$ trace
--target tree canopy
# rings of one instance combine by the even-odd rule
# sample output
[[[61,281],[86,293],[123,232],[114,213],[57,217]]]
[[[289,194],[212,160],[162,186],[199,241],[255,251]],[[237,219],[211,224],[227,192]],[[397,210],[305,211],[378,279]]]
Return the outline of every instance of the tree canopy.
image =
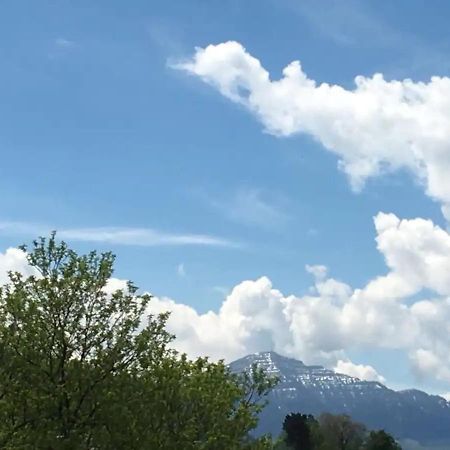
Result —
[[[401,447],[390,434],[387,433],[383,430],[376,431],[371,431],[367,439],[365,450],[401,450]]]
[[[354,421],[349,416],[342,414],[334,414],[325,413],[321,414],[318,419],[311,415],[297,413],[293,413],[286,416],[283,425],[283,434],[275,446],[276,449],[285,450],[401,450],[400,446],[391,435],[382,430],[368,432],[364,425]]]
[[[293,450],[312,450],[315,448],[314,437],[314,427],[318,425],[317,421],[313,416],[299,413],[293,413],[288,415],[287,415],[283,423],[283,430],[286,436],[285,441]]]
[[[109,292],[108,284],[113,274],[114,256],[110,253],[79,255],[63,242],[59,244],[54,234],[48,239],[42,238],[34,242],[30,249],[22,247],[35,274],[27,277],[19,273],[9,273],[9,283],[0,288],[0,449],[208,449],[267,448],[267,439],[249,439],[249,432],[257,425],[257,416],[264,404],[262,400],[274,382],[257,369],[242,375],[233,375],[223,362],[213,363],[204,357],[193,361],[169,348],[174,337],[166,331],[167,313],[156,316],[146,314],[151,295],[139,295],[136,287],[130,281],[125,289]]]

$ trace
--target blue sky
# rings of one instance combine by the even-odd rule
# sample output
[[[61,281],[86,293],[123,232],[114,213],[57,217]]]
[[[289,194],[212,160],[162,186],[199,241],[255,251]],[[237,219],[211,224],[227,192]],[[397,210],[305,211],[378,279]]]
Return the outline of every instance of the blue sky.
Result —
[[[265,276],[284,294],[306,295],[314,279],[304,265],[321,264],[327,266],[332,277],[358,289],[389,270],[377,246],[373,217],[382,211],[404,219],[425,218],[445,230],[448,225],[440,209],[446,202],[440,193],[429,194],[421,179],[404,167],[368,178],[359,193],[352,190],[348,174],[338,168],[339,156],[328,150],[313,133],[272,133],[251,109],[220,94],[213,80],[175,66],[193,57],[197,48],[236,40],[276,79],[282,77],[282,68],[296,59],[311,79],[353,89],[355,76],[383,73],[386,80],[409,78],[416,82],[450,75],[450,33],[446,19],[450,13],[449,2],[401,1],[394,2],[354,1],[339,2],[250,0],[202,1],[135,1],[130,4],[117,1],[11,1],[4,1],[0,21],[0,148],[2,153],[1,180],[0,251],[27,241],[39,234],[55,228],[80,251],[96,248],[117,253],[117,278],[133,279],[141,288],[192,306],[199,314],[220,309],[225,293],[241,282]],[[373,342],[366,346],[349,346],[345,355],[355,363],[372,365],[394,386],[414,385],[438,392],[450,391],[450,380],[419,376],[408,368],[408,351],[376,347]]]

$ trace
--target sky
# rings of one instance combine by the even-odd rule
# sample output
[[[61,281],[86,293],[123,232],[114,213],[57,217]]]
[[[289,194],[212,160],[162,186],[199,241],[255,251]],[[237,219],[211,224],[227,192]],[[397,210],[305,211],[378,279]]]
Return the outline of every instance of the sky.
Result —
[[[399,0],[395,2],[310,0],[197,0],[187,1],[44,0],[40,1],[4,0],[0,20],[0,276],[3,283],[7,269],[25,270],[24,255],[12,248],[53,230],[79,252],[112,250],[117,256],[115,278],[134,281],[142,290],[155,295],[150,312],[172,310],[168,326],[178,337],[175,346],[193,356],[206,354],[229,361],[255,351],[271,350],[367,379],[379,380],[396,389],[414,387],[444,395],[450,392],[450,178],[450,32],[447,21],[450,10],[448,1]]]

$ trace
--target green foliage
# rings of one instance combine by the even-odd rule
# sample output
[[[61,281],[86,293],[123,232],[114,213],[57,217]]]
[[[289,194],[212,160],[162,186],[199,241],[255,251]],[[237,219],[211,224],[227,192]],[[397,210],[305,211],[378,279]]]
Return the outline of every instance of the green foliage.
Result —
[[[364,448],[366,450],[401,450],[400,445],[396,442],[394,438],[383,430],[377,431],[371,431],[366,441]]]
[[[350,417],[346,415],[335,415],[324,413],[319,417],[319,421],[323,442],[320,448],[324,450],[359,450],[364,440],[365,432],[365,428],[362,424],[352,421]]]
[[[285,432],[283,431],[278,438],[274,441],[273,446],[273,450],[289,450],[293,448],[286,443],[286,439],[287,437]]]
[[[296,413],[286,416],[283,426],[283,433],[278,441],[273,447],[278,450],[284,450],[288,449],[297,450],[401,450],[401,448],[394,438],[383,430],[367,432],[365,427],[361,424],[353,421],[348,415],[335,415],[324,413],[316,420],[313,416]]]
[[[286,416],[286,417],[283,423],[283,430],[285,433],[285,442],[294,450],[314,450],[313,427],[317,426],[317,422],[313,416],[298,413],[294,413]]]
[[[165,329],[167,314],[145,316],[151,295],[137,295],[137,288],[130,282],[125,290],[107,293],[107,284],[113,273],[114,256],[109,253],[79,256],[64,243],[58,244],[53,234],[50,239],[36,241],[27,256],[37,274],[26,278],[18,273],[10,273],[10,282],[0,289],[0,449],[212,449],[269,448],[267,437],[252,441],[248,436],[250,430],[256,426],[258,414],[264,404],[262,399],[275,382],[256,369],[244,375],[232,375],[223,362],[213,363],[203,358],[191,361],[167,347],[174,338]]]

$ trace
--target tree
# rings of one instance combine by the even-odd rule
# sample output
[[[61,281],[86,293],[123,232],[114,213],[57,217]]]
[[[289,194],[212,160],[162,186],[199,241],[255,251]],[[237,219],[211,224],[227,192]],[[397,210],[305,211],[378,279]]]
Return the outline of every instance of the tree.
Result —
[[[378,431],[371,431],[369,434],[364,447],[365,450],[401,450],[401,447],[390,434],[386,433],[383,429]]]
[[[285,442],[292,448],[296,450],[312,450],[315,448],[313,440],[312,430],[311,427],[318,423],[313,416],[299,413],[293,413],[286,416],[283,425],[283,430],[285,433]]]
[[[0,289],[0,448],[11,449],[206,449],[266,448],[266,439],[250,440],[247,435],[257,422],[257,415],[263,406],[262,399],[275,382],[256,369],[246,375],[232,375],[224,362],[212,363],[203,358],[192,361],[170,349],[169,345],[173,338],[165,329],[167,314],[145,316],[151,295],[138,295],[136,286],[129,282],[126,288],[109,293],[109,281],[113,273],[114,256],[110,253],[79,255],[64,243],[57,243],[54,233],[48,240],[42,238],[34,243],[27,255],[35,274],[26,278],[19,273],[10,273],[8,283]]]
[[[364,425],[353,421],[348,415],[333,415],[328,413],[324,413],[319,418],[320,429],[323,440],[321,449],[326,450],[358,450],[364,442],[364,436],[366,431]]]
[[[275,440],[273,443],[273,450],[291,450],[292,448],[291,446],[286,443],[286,436],[285,432],[282,432]]]

